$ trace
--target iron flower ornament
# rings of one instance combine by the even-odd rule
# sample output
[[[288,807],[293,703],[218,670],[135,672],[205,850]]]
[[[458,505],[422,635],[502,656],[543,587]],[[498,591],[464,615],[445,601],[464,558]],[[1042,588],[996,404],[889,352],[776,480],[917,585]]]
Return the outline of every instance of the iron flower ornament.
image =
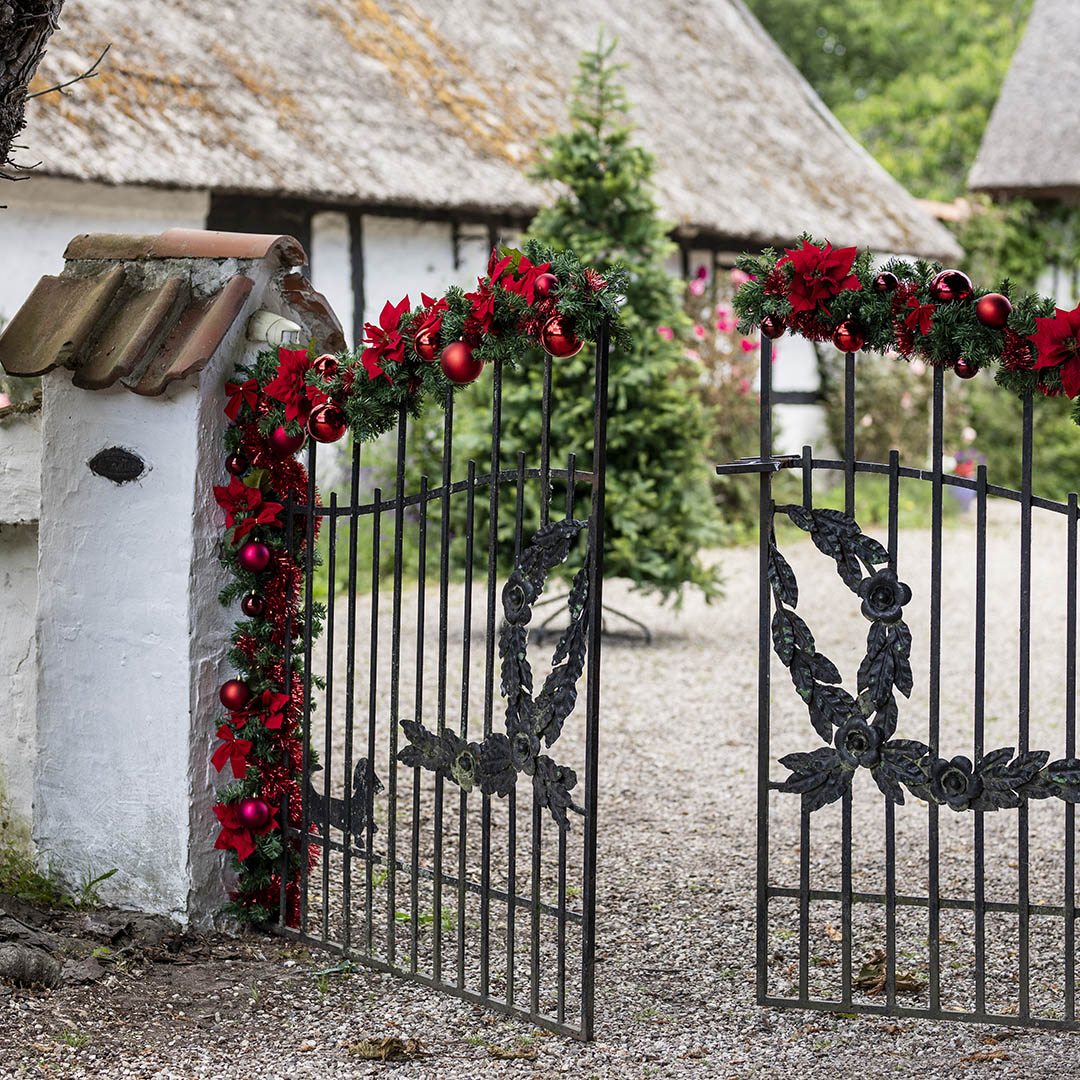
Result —
[[[868,770],[885,798],[896,804],[905,803],[905,790],[917,798],[959,810],[989,811],[1019,806],[1022,799],[1055,797],[1071,803],[1080,802],[1080,757],[1049,762],[1048,751],[1015,752],[1012,746],[993,750],[974,762],[963,756],[944,759],[925,743],[895,737],[899,714],[897,693],[907,698],[914,687],[910,661],[911,633],[903,619],[903,610],[913,593],[889,565],[889,552],[877,541],[865,535],[854,518],[839,511],[791,505],[774,507],[809,535],[816,547],[834,560],[841,579],[861,601],[862,615],[870,621],[865,655],[858,670],[856,697],[844,689],[837,665],[817,650],[812,630],[796,612],[800,591],[793,571],[771,536],[768,575],[775,603],[772,630],[774,651],[789,671],[795,689],[805,703],[812,726],[827,745],[812,751],[789,754],[779,760],[790,772],[778,789],[800,795],[808,812],[840,799],[850,788],[858,769]]]

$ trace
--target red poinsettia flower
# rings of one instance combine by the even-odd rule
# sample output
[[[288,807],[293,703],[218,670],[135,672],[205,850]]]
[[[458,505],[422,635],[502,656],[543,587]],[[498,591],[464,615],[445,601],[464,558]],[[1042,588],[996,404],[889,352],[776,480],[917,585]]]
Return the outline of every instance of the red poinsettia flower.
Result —
[[[1080,393],[1080,304],[1071,313],[1057,307],[1053,318],[1036,318],[1037,332],[1028,338],[1036,346],[1038,355],[1034,366],[1038,369],[1059,367],[1062,385],[1068,398],[1076,398]]]
[[[495,294],[490,284],[482,279],[478,278],[478,289],[474,292],[465,294],[465,298],[471,302],[470,314],[466,317],[463,333],[464,340],[474,347],[479,345],[483,334],[491,331],[494,312]]]
[[[914,295],[907,298],[905,306],[910,309],[904,320],[906,326],[913,330],[917,329],[920,334],[924,336],[929,333],[932,327],[932,317],[936,306],[932,304],[920,304],[918,298]]]
[[[212,808],[222,827],[214,848],[221,850],[235,849],[238,859],[243,861],[255,851],[254,836],[260,836],[279,827],[276,817],[280,807],[268,803],[270,810],[270,819],[262,829],[251,830],[240,817],[239,802],[222,805],[216,805]]]
[[[215,501],[226,511],[226,529],[236,526],[233,539],[236,543],[254,527],[263,524],[281,528],[281,523],[277,516],[283,508],[283,504],[276,502],[264,502],[261,490],[245,485],[238,477],[231,477],[228,487],[214,486]]]
[[[307,350],[292,350],[280,347],[278,351],[279,367],[274,379],[263,389],[264,396],[277,401],[285,406],[286,422],[306,417],[312,406],[326,400],[326,396],[315,388],[304,385],[304,378],[311,365]]]
[[[370,381],[382,374],[391,384],[393,380],[381,365],[384,361],[399,363],[404,359],[404,346],[400,331],[400,323],[402,316],[411,309],[408,295],[396,306],[387,301],[379,317],[379,325],[365,324],[365,334],[368,345],[364,350],[361,359]]]
[[[421,292],[423,309],[415,325],[415,332],[428,331],[437,336],[440,330],[444,313],[450,309],[446,298],[434,299]]]
[[[241,384],[226,382],[225,387],[228,400],[224,411],[230,420],[235,422],[243,405],[247,404],[253,411],[257,411],[259,394],[257,381],[253,378]]]
[[[212,762],[216,770],[220,772],[227,762],[231,765],[234,778],[241,779],[246,775],[247,767],[247,756],[253,745],[251,741],[237,738],[233,731],[226,725],[220,725],[216,736],[224,741],[213,754]]]
[[[824,302],[834,297],[842,291],[862,289],[859,280],[851,271],[857,252],[856,247],[835,249],[827,241],[823,247],[814,246],[804,239],[802,248],[797,250],[785,249],[785,256],[778,260],[777,266],[790,263],[794,271],[789,288],[788,298],[794,311],[814,311],[820,306],[828,315],[828,310]]]

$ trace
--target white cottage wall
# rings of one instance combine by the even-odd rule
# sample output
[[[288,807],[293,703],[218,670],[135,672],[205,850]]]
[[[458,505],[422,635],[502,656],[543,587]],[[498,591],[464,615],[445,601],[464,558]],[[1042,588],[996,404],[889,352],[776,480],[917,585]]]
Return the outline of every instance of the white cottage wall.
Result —
[[[74,235],[90,232],[152,234],[174,227],[204,228],[209,205],[209,192],[169,190],[135,186],[115,186],[49,177],[33,177],[23,182],[5,185],[4,202],[7,207],[0,216],[0,322],[12,317],[42,275],[60,273],[63,268],[63,252]]]
[[[9,413],[0,419],[0,566],[0,844],[26,849],[30,842],[33,805],[33,775],[36,752],[36,687],[37,521],[40,496],[40,413]]]

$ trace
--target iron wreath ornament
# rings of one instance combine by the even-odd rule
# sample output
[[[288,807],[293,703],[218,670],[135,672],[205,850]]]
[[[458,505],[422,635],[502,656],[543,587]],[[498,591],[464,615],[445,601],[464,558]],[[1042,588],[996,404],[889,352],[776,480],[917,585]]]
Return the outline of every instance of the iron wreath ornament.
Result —
[[[1049,761],[1048,750],[1015,753],[1013,746],[987,752],[975,764],[965,756],[942,759],[925,743],[895,737],[899,711],[895,693],[909,697],[914,684],[910,662],[911,633],[903,618],[903,607],[911,600],[911,591],[888,565],[890,555],[878,541],[864,534],[854,518],[840,511],[782,504],[774,507],[809,535],[818,549],[832,558],[845,585],[861,599],[861,612],[870,622],[866,652],[858,670],[856,698],[843,688],[841,675],[834,663],[816,649],[812,632],[797,612],[798,586],[793,570],[776,545],[775,531],[770,534],[768,574],[776,609],[772,621],[772,645],[807,708],[811,724],[827,745],[811,752],[790,753],[779,760],[791,773],[779,786],[780,791],[800,794],[806,811],[814,811],[841,798],[850,789],[856,770],[868,769],[887,801],[904,804],[904,788],[917,798],[957,810],[990,811],[1018,807],[1022,799],[1056,797],[1071,803],[1080,802],[1080,757]]]
[[[590,523],[569,518],[548,524],[535,533],[521,554],[502,591],[504,621],[500,632],[501,690],[506,700],[505,733],[491,732],[479,743],[465,739],[448,728],[434,733],[415,720],[401,722],[410,744],[398,753],[400,763],[433,771],[469,792],[476,786],[486,795],[508,796],[522,773],[530,777],[540,805],[546,807],[562,831],[569,828],[568,810],[583,815],[584,809],[573,802],[571,792],[577,784],[576,771],[540,753],[541,741],[550,748],[560,736],[563,724],[576,705],[578,680],[583,671],[587,645],[588,613],[588,571],[592,552],[575,575],[567,601],[571,620],[555,648],[551,670],[538,694],[533,696],[533,677],[527,654],[527,636],[533,606],[541,595],[548,572],[567,559],[571,544]]]

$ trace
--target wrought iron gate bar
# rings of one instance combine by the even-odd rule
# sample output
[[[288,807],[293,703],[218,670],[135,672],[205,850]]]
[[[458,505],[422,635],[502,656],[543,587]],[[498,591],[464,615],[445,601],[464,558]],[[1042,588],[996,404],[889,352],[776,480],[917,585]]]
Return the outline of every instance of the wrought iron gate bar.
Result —
[[[800,456],[781,456],[773,458],[740,461],[717,466],[715,470],[718,475],[733,475],[773,473],[788,469],[802,469],[806,467]],[[977,492],[978,484],[977,479],[945,473],[942,477],[942,486],[964,489]],[[1063,515],[1069,514],[1067,504],[1031,494],[1031,506],[1035,509],[1042,509]],[[987,496],[1018,502],[1022,501],[1022,491],[998,485],[987,484]],[[821,458],[812,458],[812,468],[816,471],[845,471],[847,467],[843,459]],[[933,482],[933,471],[909,466],[901,466],[898,473],[901,478]],[[855,473],[889,474],[891,466],[876,462],[856,461],[854,468]]]
[[[718,466],[719,475],[758,474],[760,507],[759,598],[757,991],[760,1004],[821,1010],[987,1022],[1055,1029],[1076,1026],[1075,775],[1080,773],[1076,742],[1076,670],[1080,512],[1077,494],[1064,503],[1038,497],[1032,491],[1033,400],[1023,398],[1022,479],[1019,490],[990,484],[985,464],[970,477],[944,475],[945,369],[933,368],[930,468],[903,467],[894,449],[885,464],[856,459],[856,363],[853,354],[845,356],[842,458],[815,458],[809,445],[798,456],[772,454],[771,341],[761,339],[760,455]],[[776,650],[808,705],[820,686],[841,682],[833,664],[815,651],[809,628],[794,613],[798,587],[786,561],[772,568],[774,514],[779,510],[809,532],[823,552],[831,541],[813,532],[827,517],[837,531],[837,567],[849,588],[867,598],[862,586],[879,573],[898,581],[899,487],[901,478],[929,483],[931,490],[927,744],[898,741],[928,762],[968,775],[968,794],[933,795],[926,780],[911,789],[926,805],[926,894],[897,893],[896,805],[883,785],[884,891],[856,891],[853,887],[853,824],[851,784],[830,789],[831,799],[840,799],[841,851],[831,887],[811,887],[813,810],[825,802],[810,797],[822,780],[797,772],[781,783],[771,780],[770,703],[773,633],[779,633]],[[973,492],[975,508],[975,565],[972,765],[966,758],[940,760],[942,651],[943,507],[945,487]],[[1034,509],[1067,516],[1065,686],[1065,760],[1047,764],[1047,751],[1030,752],[1030,716],[1033,517]],[[1020,504],[1017,749],[986,752],[988,507],[990,497]],[[1052,796],[1064,801],[1064,883],[1061,903],[1032,903],[1028,799]],[[974,886],[970,896],[942,896],[940,810],[945,801],[954,809],[972,808]],[[901,1006],[897,996],[898,910],[926,910],[927,1005]],[[1004,807],[1017,809],[1015,896],[991,900],[986,897],[985,811]],[[1033,1002],[1032,918],[1058,919],[1064,934],[1064,993],[1055,1013]],[[955,991],[942,954],[942,912],[970,913],[974,921],[974,1008],[942,1007]],[[1001,1014],[988,994],[987,919],[994,914],[1017,918],[1015,1014]],[[770,882],[770,792],[803,791],[798,807],[798,887]],[[855,991],[853,959],[855,907],[884,910],[884,952],[878,1003]],[[813,904],[839,904],[840,967],[836,997],[825,1000],[812,984],[810,958]],[[769,991],[770,901],[794,901],[799,955],[787,998]],[[888,476],[888,545],[884,547],[863,536],[855,520],[857,475],[876,474]],[[844,473],[845,512],[812,510],[814,471]],[[787,626],[797,636],[805,629],[804,656],[819,660],[824,674],[800,683],[784,644]],[[782,469],[802,469],[802,506],[774,506],[771,477]],[[873,625],[894,626],[886,606],[863,611]],[[862,709],[882,709],[877,691],[866,690]],[[906,664],[911,640],[905,627],[896,647]],[[867,567],[843,566],[845,543],[854,545],[852,557]],[[893,678],[892,687],[907,695],[911,679]],[[895,727],[895,704],[892,720],[881,721],[890,740]],[[772,626],[774,587],[780,631]]]

